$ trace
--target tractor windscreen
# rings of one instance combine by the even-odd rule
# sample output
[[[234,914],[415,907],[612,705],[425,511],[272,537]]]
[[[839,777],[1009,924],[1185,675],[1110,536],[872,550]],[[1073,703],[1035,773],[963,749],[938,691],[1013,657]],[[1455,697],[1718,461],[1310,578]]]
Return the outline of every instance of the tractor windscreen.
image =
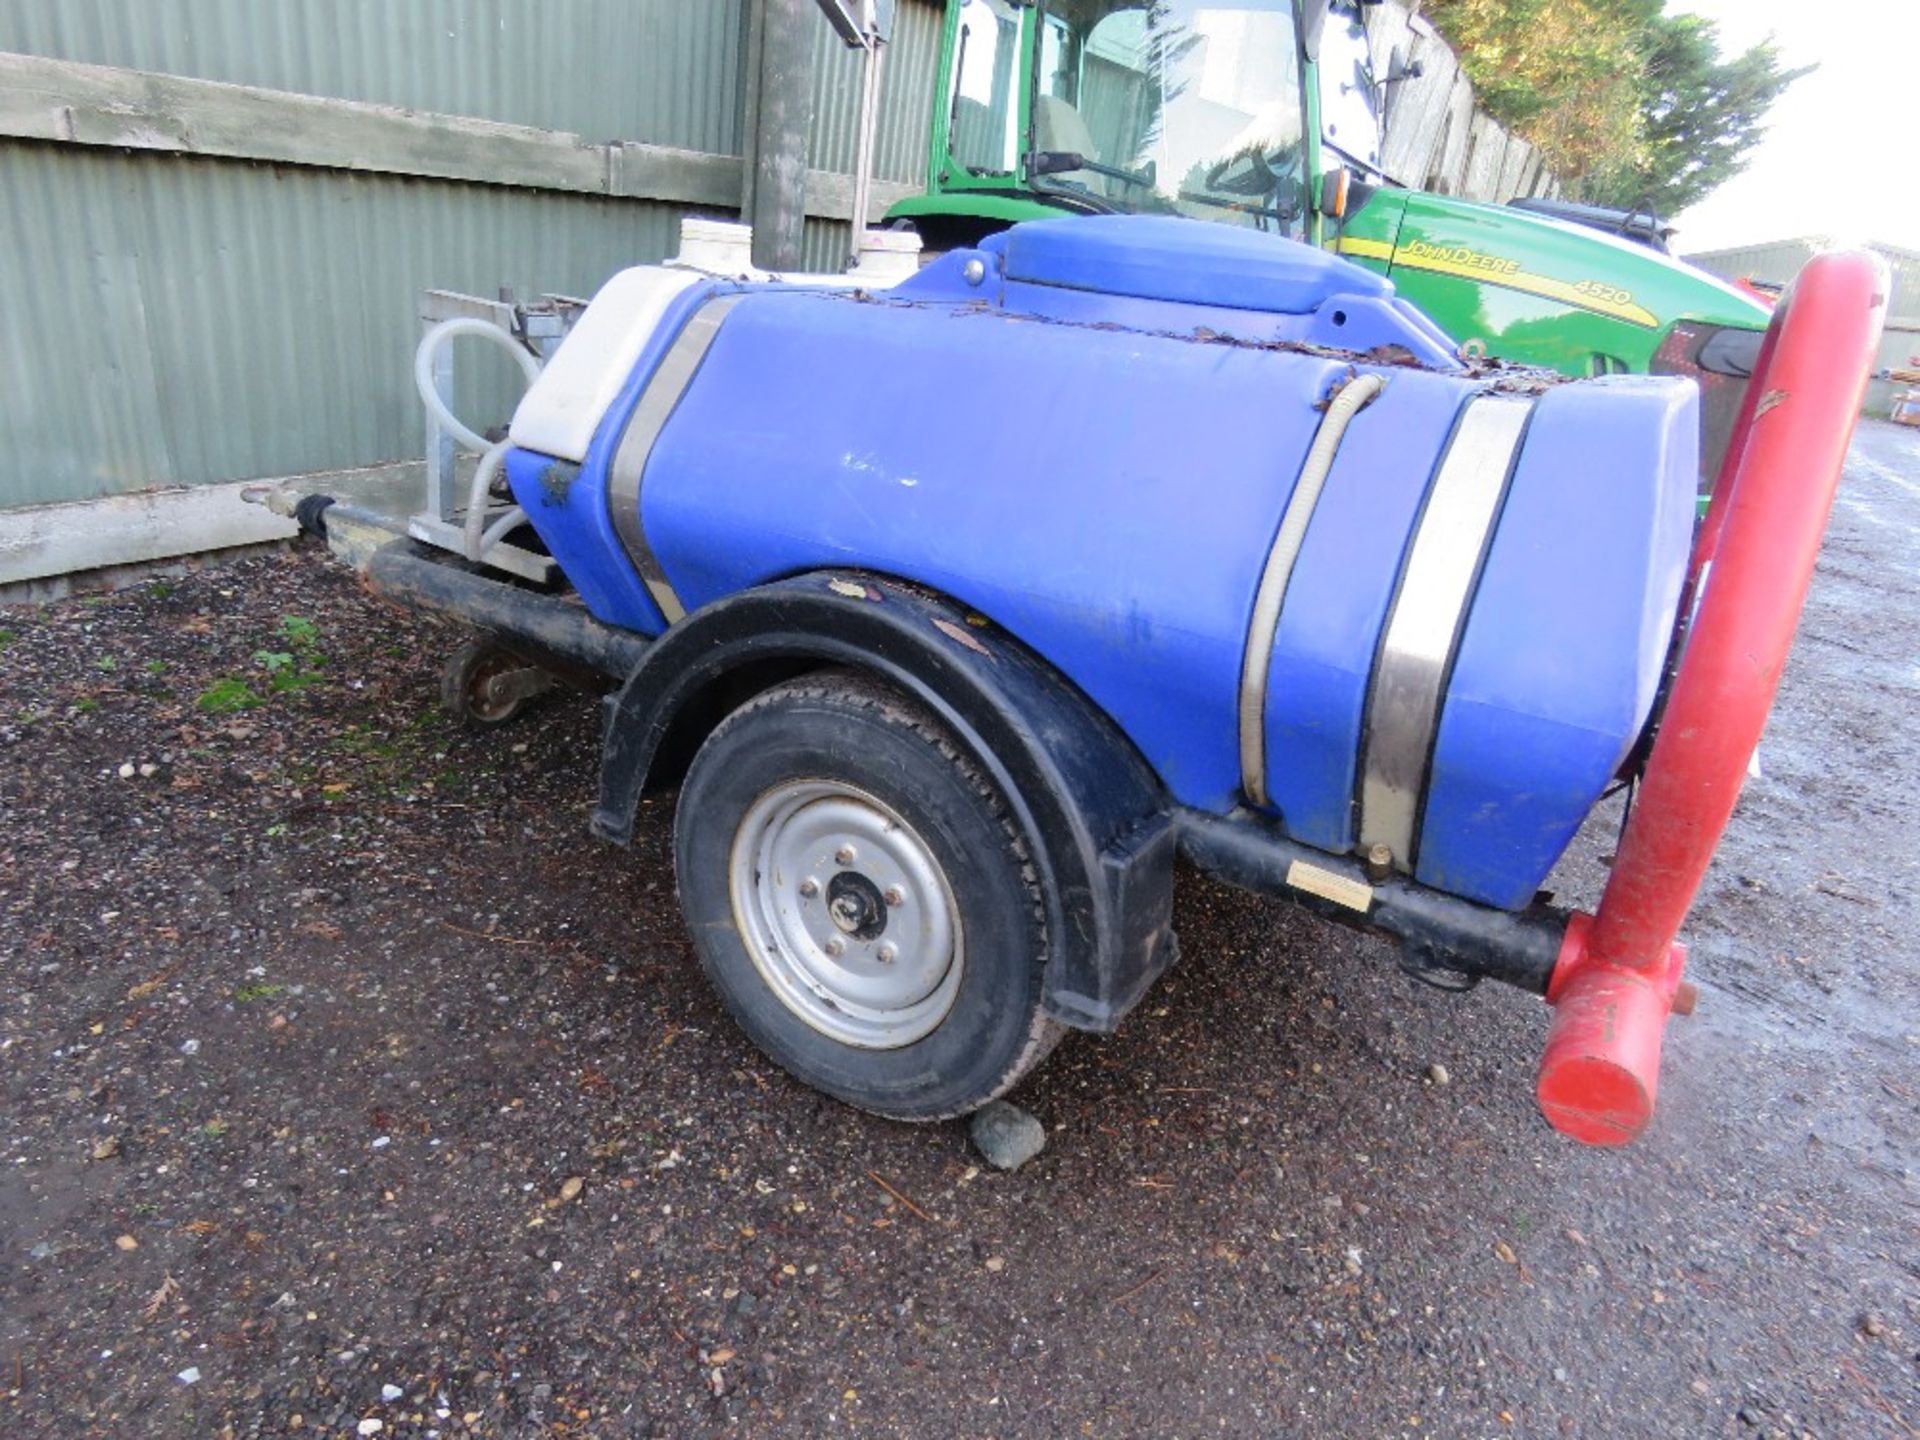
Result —
[[[1027,167],[1034,186],[1075,195],[1105,209],[1189,215],[1291,234],[1303,232],[1306,206],[1302,103],[1293,8],[1289,0],[1043,0]]]

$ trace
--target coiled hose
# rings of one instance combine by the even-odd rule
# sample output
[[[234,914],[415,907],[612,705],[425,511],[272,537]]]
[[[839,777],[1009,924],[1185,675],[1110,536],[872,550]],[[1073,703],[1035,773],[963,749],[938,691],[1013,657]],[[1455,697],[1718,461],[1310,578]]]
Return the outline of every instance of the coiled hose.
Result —
[[[416,352],[414,371],[417,389],[429,414],[444,431],[465,449],[482,455],[470,487],[463,529],[463,557],[475,563],[527,518],[523,509],[515,504],[488,527],[485,513],[492,483],[499,473],[511,441],[492,443],[457,419],[434,384],[434,368],[440,347],[459,336],[474,335],[494,341],[515,358],[530,386],[542,370],[539,360],[505,329],[476,317],[458,317],[438,323],[426,332]]]

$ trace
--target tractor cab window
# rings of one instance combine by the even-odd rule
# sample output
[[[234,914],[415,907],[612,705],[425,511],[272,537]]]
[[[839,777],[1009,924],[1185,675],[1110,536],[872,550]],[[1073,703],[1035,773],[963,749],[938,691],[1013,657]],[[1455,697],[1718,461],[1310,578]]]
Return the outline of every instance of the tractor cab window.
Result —
[[[957,165],[974,176],[1012,175],[1016,165],[1018,139],[1018,18],[1009,0],[965,0],[956,34],[948,146],[949,157]]]
[[[1081,197],[1096,208],[1182,214],[1301,234],[1305,207],[1302,100],[1292,0],[1043,0],[1027,165],[1035,186]]]
[[[1380,170],[1382,126],[1379,89],[1372,64],[1369,42],[1358,5],[1337,3],[1331,8],[1321,42],[1319,72],[1323,136],[1339,157],[1326,163],[1333,165],[1343,159],[1377,175]]]

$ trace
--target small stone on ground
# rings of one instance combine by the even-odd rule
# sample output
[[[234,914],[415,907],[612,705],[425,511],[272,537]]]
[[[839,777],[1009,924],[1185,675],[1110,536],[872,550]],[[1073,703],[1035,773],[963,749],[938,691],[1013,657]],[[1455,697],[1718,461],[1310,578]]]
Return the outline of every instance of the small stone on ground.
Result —
[[[994,1101],[975,1113],[970,1124],[971,1139],[985,1159],[997,1169],[1015,1171],[1041,1153],[1046,1143],[1045,1128],[1030,1114],[1004,1101]]]

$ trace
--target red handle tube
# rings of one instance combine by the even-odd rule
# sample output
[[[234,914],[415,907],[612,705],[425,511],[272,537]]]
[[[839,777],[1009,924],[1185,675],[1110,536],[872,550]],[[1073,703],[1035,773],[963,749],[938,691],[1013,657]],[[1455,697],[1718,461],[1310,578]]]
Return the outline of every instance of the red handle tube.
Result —
[[[1869,252],[1833,252],[1805,265],[1773,317],[1693,558],[1700,600],[1622,843],[1596,916],[1570,925],[1548,997],[1557,1009],[1539,1072],[1537,1100],[1555,1128],[1591,1144],[1623,1144],[1640,1134],[1654,1113],[1663,1033],[1686,953],[1675,941],[1735,804],[1766,722],[1805,599],[1879,339],[1890,288],[1885,264]]]

